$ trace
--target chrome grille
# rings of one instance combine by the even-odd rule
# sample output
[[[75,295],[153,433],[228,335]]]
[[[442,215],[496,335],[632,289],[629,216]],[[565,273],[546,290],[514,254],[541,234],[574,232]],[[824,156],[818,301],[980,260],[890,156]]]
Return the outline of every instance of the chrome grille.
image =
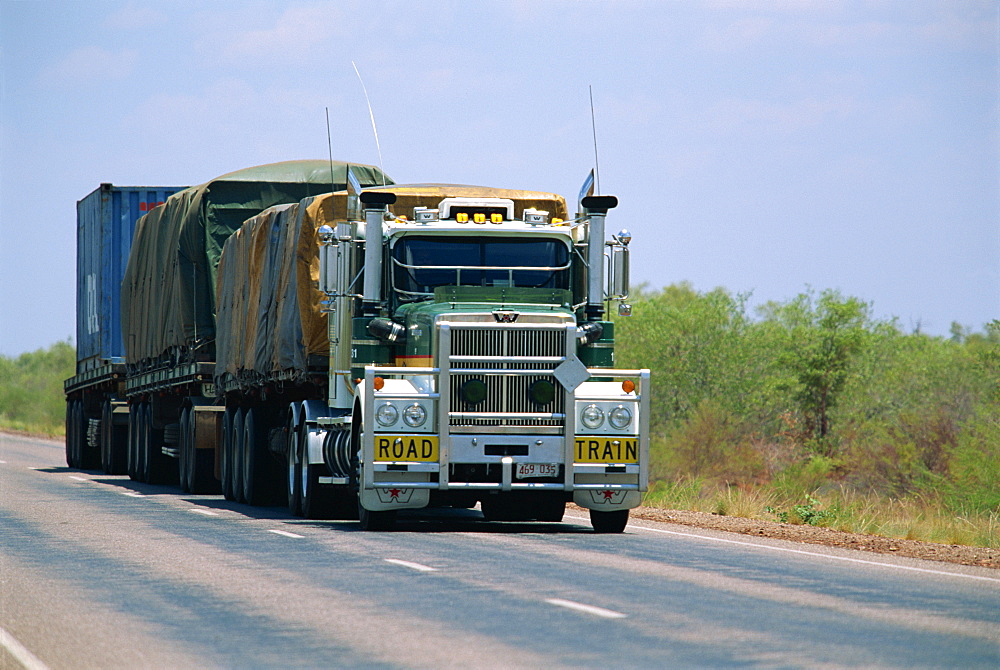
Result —
[[[454,415],[456,413],[497,414],[563,414],[565,409],[565,401],[560,384],[552,374],[505,376],[501,371],[514,370],[552,370],[559,364],[558,360],[543,361],[519,360],[529,357],[564,358],[566,346],[566,328],[471,328],[453,327],[451,331],[451,380],[450,403],[452,413],[450,426],[562,426],[562,419],[521,417],[477,418]],[[556,389],[553,401],[541,406],[534,404],[529,397],[529,390],[534,381],[548,379]],[[480,403],[473,405],[462,399],[462,388],[465,383],[476,378],[486,385],[486,399]],[[462,373],[469,369],[488,369],[496,372]],[[477,360],[462,360],[474,356]]]

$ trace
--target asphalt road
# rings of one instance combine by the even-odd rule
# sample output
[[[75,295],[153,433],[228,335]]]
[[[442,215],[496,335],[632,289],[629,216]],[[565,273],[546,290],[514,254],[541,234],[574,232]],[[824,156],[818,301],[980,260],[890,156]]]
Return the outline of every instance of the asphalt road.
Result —
[[[569,512],[564,523],[485,523],[477,511],[444,510],[402,518],[394,532],[364,533],[352,522],[311,522],[293,517],[280,508],[254,508],[105,475],[66,468],[60,443],[0,435],[0,668],[511,667],[1000,667],[1000,572],[751,538],[650,522],[632,522],[623,535],[594,535],[587,519]]]

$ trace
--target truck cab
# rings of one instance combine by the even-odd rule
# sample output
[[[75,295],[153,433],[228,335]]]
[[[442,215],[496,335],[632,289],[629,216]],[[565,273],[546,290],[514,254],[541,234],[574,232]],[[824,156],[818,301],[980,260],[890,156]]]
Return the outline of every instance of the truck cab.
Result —
[[[436,505],[471,506],[478,501],[487,519],[559,521],[568,501],[589,509],[598,532],[622,532],[630,509],[639,505],[648,477],[649,371],[614,369],[614,323],[603,318],[613,302],[627,316],[629,234],[624,231],[605,243],[604,218],[617,201],[611,196],[583,195],[576,217],[568,218],[564,199],[552,194],[471,187],[395,186],[360,192],[361,218],[319,228],[320,286],[329,315],[331,353],[328,416],[315,418],[313,431],[337,483],[348,482],[356,489],[362,526],[382,529],[392,524],[396,511]]]

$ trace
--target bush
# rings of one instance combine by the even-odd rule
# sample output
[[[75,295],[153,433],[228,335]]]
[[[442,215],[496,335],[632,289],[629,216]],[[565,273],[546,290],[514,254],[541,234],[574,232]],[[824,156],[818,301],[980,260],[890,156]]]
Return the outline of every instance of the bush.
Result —
[[[46,349],[41,349],[12,358],[0,356],[0,427],[56,435],[63,435],[65,408],[63,382],[75,373],[75,350],[69,342],[59,342]]]

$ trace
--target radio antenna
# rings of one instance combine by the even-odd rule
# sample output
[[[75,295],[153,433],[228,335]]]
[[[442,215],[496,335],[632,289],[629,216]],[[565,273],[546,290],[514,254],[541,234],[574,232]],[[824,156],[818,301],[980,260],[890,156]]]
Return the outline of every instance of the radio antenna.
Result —
[[[336,191],[336,184],[335,180],[331,133],[329,117],[329,110],[327,106],[325,109],[326,115],[326,126],[328,138],[328,146],[330,167],[331,191]]]
[[[379,158],[379,168],[382,173],[382,186],[386,185],[382,158],[375,120],[371,104],[365,85],[358,69],[354,61],[351,61],[363,90],[370,115],[374,135]]]
[[[590,108],[592,120],[592,128],[594,145],[595,161],[595,176],[596,194],[600,194],[599,166],[598,155],[598,148],[596,132],[596,122],[594,110],[592,85],[589,85],[590,99]]]

